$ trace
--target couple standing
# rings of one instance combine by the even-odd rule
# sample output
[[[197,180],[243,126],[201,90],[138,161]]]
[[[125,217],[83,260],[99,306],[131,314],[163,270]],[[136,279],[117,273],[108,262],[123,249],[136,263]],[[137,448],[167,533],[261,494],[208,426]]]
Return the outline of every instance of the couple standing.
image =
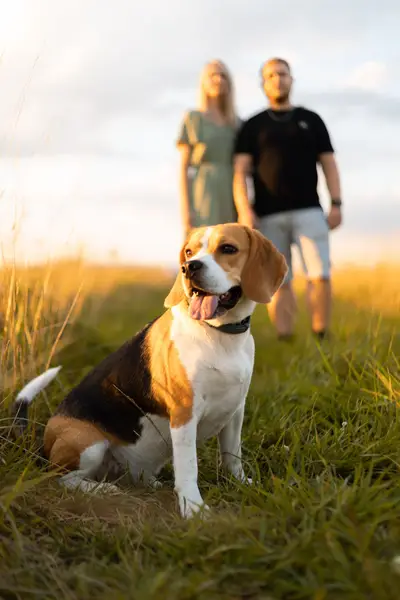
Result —
[[[287,278],[268,306],[269,314],[280,339],[287,340],[293,336],[296,302],[291,283],[292,274],[291,245],[297,244],[308,281],[308,305],[310,310],[312,332],[321,339],[327,334],[330,322],[331,302],[329,231],[339,226],[342,220],[339,175],[330,136],[322,119],[315,112],[291,105],[290,94],[293,80],[289,64],[281,58],[273,58],[264,63],[261,69],[262,86],[270,107],[242,123],[235,110],[232,79],[226,66],[221,61],[213,61],[206,65],[201,76],[199,109],[187,112],[184,118],[177,144],[181,154],[180,170],[181,212],[185,232],[194,227],[237,221],[258,229],[285,255],[289,268]],[[328,216],[324,215],[317,192],[317,163],[321,165],[331,199],[331,208]],[[248,202],[247,177],[253,180],[254,204]]]

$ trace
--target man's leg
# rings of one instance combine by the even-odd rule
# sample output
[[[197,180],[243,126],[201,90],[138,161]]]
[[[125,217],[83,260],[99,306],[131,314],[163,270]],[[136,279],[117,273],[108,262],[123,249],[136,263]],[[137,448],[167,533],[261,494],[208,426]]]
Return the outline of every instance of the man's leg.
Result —
[[[311,324],[313,332],[319,337],[323,339],[329,328],[330,324],[332,300],[331,282],[329,278],[326,279],[323,278],[319,279],[313,279],[308,282],[308,286],[307,301],[311,317]]]
[[[314,333],[320,338],[324,337],[330,327],[332,299],[332,294],[330,276],[330,258],[329,231],[323,211],[318,208],[298,210],[294,217],[294,228],[296,240],[302,256],[308,278],[307,297],[307,303],[311,318],[311,326]]]
[[[280,289],[276,292],[271,301],[267,306],[269,316],[276,330],[279,339],[285,340],[291,338],[293,334],[297,305],[291,282],[293,277],[292,268],[291,246],[292,236],[291,232],[292,226],[292,213],[279,213],[259,219],[259,231],[274,244],[280,252],[284,255],[288,265],[288,273]]]
[[[294,330],[295,318],[297,310],[297,305],[291,282],[283,284],[273,297],[271,301],[267,306],[269,316],[276,330],[279,339],[284,340],[290,339],[293,335]]]

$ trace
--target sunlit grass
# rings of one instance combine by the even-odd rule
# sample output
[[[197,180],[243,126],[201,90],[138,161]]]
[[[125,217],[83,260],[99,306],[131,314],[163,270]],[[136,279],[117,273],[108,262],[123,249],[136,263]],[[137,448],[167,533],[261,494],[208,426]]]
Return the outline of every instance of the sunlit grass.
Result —
[[[257,483],[252,489],[227,481],[219,467],[215,439],[199,451],[200,487],[213,510],[207,522],[183,523],[177,515],[170,468],[165,471],[166,488],[155,493],[123,485],[119,497],[93,498],[59,488],[40,455],[43,423],[64,394],[97,362],[163,310],[163,301],[168,288],[167,275],[158,269],[99,267],[74,261],[27,269],[5,266],[0,277],[0,402],[0,598],[10,598],[140,600],[149,598],[176,599],[252,598],[275,599],[398,599],[399,578],[390,563],[400,551],[400,429],[398,406],[400,401],[399,268],[351,269],[334,274],[335,301],[333,339],[318,345],[309,334],[308,319],[301,299],[296,341],[292,344],[278,344],[263,307],[258,307],[252,326],[256,341],[256,365],[248,402],[244,432],[244,461]],[[64,365],[58,380],[36,400],[30,415],[33,425],[24,441],[13,438],[8,407],[20,385],[49,365]],[[300,292],[305,285],[300,279],[296,285]]]

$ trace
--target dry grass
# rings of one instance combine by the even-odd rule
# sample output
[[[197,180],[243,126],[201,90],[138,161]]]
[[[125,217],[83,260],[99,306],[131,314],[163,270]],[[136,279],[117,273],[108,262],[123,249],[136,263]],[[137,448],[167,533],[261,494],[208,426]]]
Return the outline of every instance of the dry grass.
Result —
[[[388,265],[382,264],[372,268],[349,267],[336,273],[334,281],[336,291],[340,298],[351,302],[363,309],[370,309],[385,316],[399,317],[400,311],[400,265]]]
[[[333,285],[335,296],[342,300],[350,302],[355,306],[368,312],[379,314],[390,317],[397,317],[400,313],[400,265],[381,264],[371,267],[364,267],[354,265],[336,269],[333,274]],[[305,279],[300,275],[295,282],[296,290],[303,291],[305,287]]]
[[[5,265],[0,272],[0,330],[3,329],[3,335],[0,339],[0,392],[6,388],[15,391],[17,383],[23,378],[29,378],[50,363],[56,351],[61,349],[69,340],[69,329],[82,309],[85,299],[94,295],[106,298],[116,286],[126,286],[139,282],[143,286],[165,285],[168,280],[168,272],[154,267],[99,266],[87,264],[78,261],[62,261],[44,266],[26,267],[18,267],[14,265]],[[95,310],[100,310],[101,302],[97,302]],[[97,315],[92,314],[93,322]]]
[[[66,600],[102,598],[109,600],[160,598],[164,600],[270,598],[327,600],[396,599],[400,576],[391,568],[391,559],[400,552],[400,433],[398,407],[400,400],[399,279],[400,268],[356,269],[335,273],[334,339],[319,346],[308,334],[308,322],[302,302],[298,325],[299,339],[293,345],[277,344],[262,307],[257,308],[253,326],[257,350],[254,377],[249,395],[244,432],[244,459],[258,483],[251,489],[228,482],[219,469],[215,439],[199,451],[200,487],[213,510],[207,522],[183,523],[177,516],[170,468],[165,471],[166,488],[156,493],[132,488],[126,481],[119,496],[93,498],[60,489],[40,457],[42,424],[65,393],[93,365],[160,312],[169,281],[166,274],[156,270],[96,267],[77,262],[32,269],[5,268],[2,274],[0,352],[0,597],[9,600],[31,598]],[[25,440],[13,440],[7,408],[18,387],[48,364],[64,364],[59,380],[36,401],[30,416],[34,426]]]

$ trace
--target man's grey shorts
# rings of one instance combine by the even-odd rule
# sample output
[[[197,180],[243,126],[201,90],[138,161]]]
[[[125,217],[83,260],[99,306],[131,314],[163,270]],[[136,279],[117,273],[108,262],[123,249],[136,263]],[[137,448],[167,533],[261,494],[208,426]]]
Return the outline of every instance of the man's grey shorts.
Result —
[[[258,228],[262,234],[270,240],[286,258],[289,270],[284,283],[291,281],[293,277],[291,248],[293,244],[297,245],[304,271],[308,279],[328,279],[330,275],[330,260],[329,229],[325,215],[321,208],[314,207],[278,213],[260,218]]]

